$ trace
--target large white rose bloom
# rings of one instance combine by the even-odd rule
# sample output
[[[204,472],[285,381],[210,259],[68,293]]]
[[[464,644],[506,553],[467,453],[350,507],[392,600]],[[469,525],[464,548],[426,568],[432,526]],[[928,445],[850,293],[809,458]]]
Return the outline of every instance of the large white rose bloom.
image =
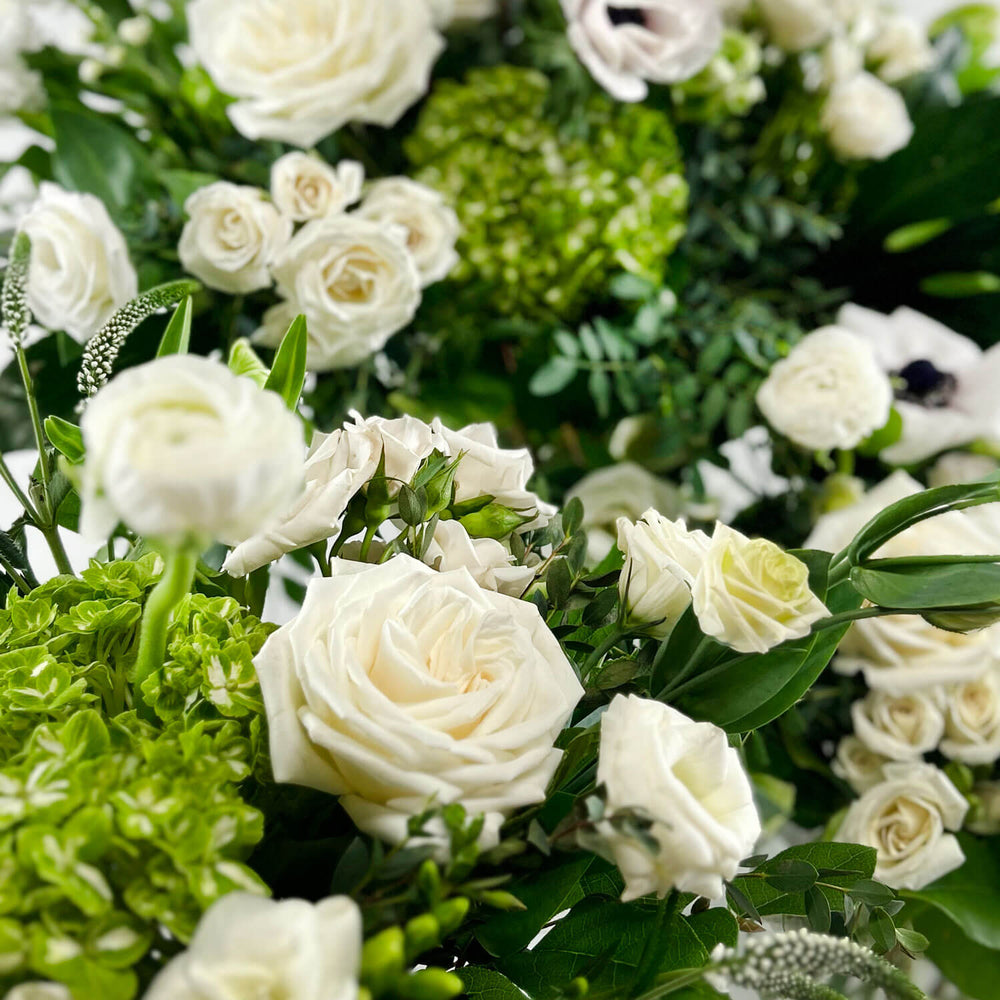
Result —
[[[832,326],[816,330],[802,339],[785,358],[775,363],[755,396],[758,406],[772,427],[802,447],[812,450],[851,449],[884,425],[889,418],[893,395],[889,378],[879,366],[872,348],[861,338],[840,327]]]
[[[188,217],[179,242],[178,251],[182,267],[209,287],[232,294],[244,294],[270,287],[273,281],[268,267],[291,237],[292,221],[282,217],[260,189],[219,181],[197,190],[186,199],[184,209]]]
[[[254,341],[272,347],[278,345],[292,319],[300,313],[306,315],[308,332],[307,364],[311,370],[322,371],[355,365],[382,348],[391,336],[412,320],[421,301],[420,279],[413,259],[403,242],[404,233],[352,215],[334,215],[305,224],[274,262],[272,268],[279,292],[286,301],[268,311]]]
[[[200,62],[221,90],[239,99],[227,111],[237,130],[249,139],[273,139],[308,148],[351,120],[390,127],[426,92],[432,67],[443,46],[426,3],[409,0],[339,0],[335,6],[327,0],[190,0],[187,7],[191,43]]]
[[[941,696],[945,715],[944,736],[939,749],[946,757],[971,765],[992,764],[1000,758],[1000,667],[994,666],[978,678],[946,688]]]
[[[438,522],[432,540],[422,561],[436,570],[445,572],[462,568],[467,569],[477,583],[486,589],[519,598],[533,580],[535,571],[531,566],[512,565],[512,555],[500,541],[488,538],[472,538],[459,521],[451,520]]]
[[[495,845],[505,813],[541,800],[562,754],[552,745],[584,691],[557,641],[532,604],[482,589],[465,569],[440,573],[402,554],[378,566],[333,560],[332,577],[311,581],[300,614],[270,637],[255,660],[268,718],[275,780],[305,785],[342,796],[341,803],[362,830],[396,844],[407,836],[407,819],[434,804],[462,803],[470,813],[486,815],[482,844]]]
[[[836,12],[828,0],[758,0],[758,5],[772,39],[781,48],[791,52],[797,52],[818,46],[826,40],[838,23]]]
[[[875,878],[896,889],[919,890],[964,863],[964,855],[956,837],[944,831],[960,829],[969,804],[942,771],[932,765],[920,763],[889,763],[884,766],[885,780],[867,791],[849,807],[837,835],[837,840],[873,847],[878,851]]]
[[[88,537],[106,537],[119,520],[143,536],[180,542],[189,536],[234,542],[264,528],[288,505],[301,488],[302,429],[299,422],[276,393],[260,390],[251,380],[233,374],[225,366],[202,357],[181,355],[161,358],[120,373],[93,397],[80,422],[86,453],[81,482],[81,532]]]
[[[201,919],[188,949],[172,960],[157,974],[143,1000],[220,1000],[231,997],[288,997],[297,1000],[357,1000],[362,945],[362,915],[357,905],[347,896],[330,897],[315,904],[296,899],[276,901],[237,891],[222,898],[211,906]]]
[[[835,757],[831,764],[831,768],[836,775],[849,783],[854,791],[860,795],[884,780],[884,767],[889,759],[872,750],[856,734],[843,737],[838,745]]]
[[[341,160],[333,167],[319,157],[299,151],[294,151],[281,157],[271,166],[271,195],[275,205],[282,214],[297,222],[309,221],[341,212],[360,199],[364,180],[364,167],[354,160]]]
[[[597,780],[606,789],[606,813],[633,808],[652,819],[651,835],[659,844],[655,854],[646,845],[602,822],[596,833],[625,878],[626,886],[622,898],[627,901],[653,892],[662,897],[673,888],[713,898],[723,895],[723,881],[735,877],[741,860],[751,853],[761,830],[750,783],[736,750],[730,747],[725,732],[708,722],[695,722],[668,705],[634,696],[616,695],[602,718]]]
[[[945,729],[945,720],[938,703],[938,692],[932,688],[896,696],[885,691],[871,690],[864,699],[855,702],[850,709],[855,733],[868,748],[886,758],[899,761],[915,760],[937,748]]]
[[[20,227],[31,239],[32,249],[27,289],[28,304],[39,324],[53,330],[63,329],[81,344],[97,332],[116,310],[136,296],[138,289],[137,275],[131,263],[124,237],[111,220],[102,202],[92,195],[65,191],[56,184],[41,183],[39,198],[23,218]]]
[[[830,90],[821,114],[821,123],[832,149],[843,158],[883,160],[907,146],[913,134],[914,128],[904,101],[898,91],[870,73],[862,72],[838,83]]]
[[[582,62],[598,83],[618,100],[632,102],[643,101],[648,93],[648,83],[677,83],[691,78],[703,69],[719,49],[722,39],[723,23],[721,13],[713,0],[560,0],[568,25],[568,40]]]

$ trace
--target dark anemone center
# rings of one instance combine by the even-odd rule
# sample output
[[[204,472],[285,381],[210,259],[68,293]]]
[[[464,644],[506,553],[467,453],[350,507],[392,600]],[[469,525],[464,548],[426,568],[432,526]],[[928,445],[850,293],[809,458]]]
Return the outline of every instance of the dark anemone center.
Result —
[[[911,362],[899,371],[898,376],[905,384],[897,393],[899,398],[930,407],[942,407],[948,405],[957,385],[957,381],[954,375],[940,371],[930,360],[920,359]]]
[[[624,7],[608,6],[608,16],[613,25],[636,24],[641,26],[645,26],[645,9],[637,7]]]

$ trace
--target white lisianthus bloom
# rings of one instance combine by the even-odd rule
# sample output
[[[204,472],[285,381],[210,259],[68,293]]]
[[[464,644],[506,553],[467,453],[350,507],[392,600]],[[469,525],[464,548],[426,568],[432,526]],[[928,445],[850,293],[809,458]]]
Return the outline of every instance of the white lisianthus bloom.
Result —
[[[317,156],[294,150],[276,160],[271,169],[271,196],[279,212],[297,222],[305,222],[341,212],[360,199],[364,180],[364,168],[358,161],[342,160],[333,167]]]
[[[459,261],[455,248],[461,229],[457,215],[438,192],[406,177],[390,177],[375,181],[369,187],[356,215],[382,224],[401,226],[406,234],[406,245],[415,262],[422,286],[426,287],[445,278]]]
[[[899,92],[870,73],[862,72],[838,83],[830,90],[821,114],[821,125],[834,152],[847,159],[884,160],[908,145],[915,130],[905,103]]]
[[[775,363],[756,394],[757,405],[773,428],[800,446],[811,450],[852,449],[884,425],[889,418],[893,397],[891,381],[877,363],[874,352],[863,339],[840,327],[828,326],[810,333],[792,349],[787,357]]]
[[[341,795],[341,803],[361,830],[395,844],[407,837],[407,819],[433,804],[461,803],[470,813],[487,817],[480,843],[494,846],[504,814],[542,800],[562,753],[552,745],[584,692],[570,664],[533,604],[482,589],[465,569],[440,573],[402,554],[378,566],[334,559],[331,577],[311,581],[299,616],[270,636],[255,660],[267,713],[274,778]]]
[[[187,950],[169,962],[154,979],[143,1000],[220,1000],[224,997],[293,997],[297,1000],[356,1000],[359,994],[358,980],[362,945],[362,915],[356,903],[347,896],[330,897],[315,904],[297,899],[276,901],[237,891],[221,898],[206,911]]]
[[[903,465],[921,461],[937,453],[981,439],[1000,443],[1000,398],[995,389],[1000,373],[1000,344],[984,351],[977,344],[929,317],[903,306],[888,315],[847,303],[838,314],[838,323],[868,341],[881,368],[899,381],[895,406],[903,421],[902,437],[881,453],[887,463]]]
[[[601,848],[611,856],[625,878],[626,887],[621,899],[628,901],[653,892],[662,897],[673,888],[713,898],[723,894],[723,881],[735,877],[741,860],[751,853],[761,830],[750,783],[736,750],[730,747],[725,732],[708,722],[695,722],[666,704],[634,696],[616,695],[602,718],[597,780],[606,790],[606,814],[633,808],[653,821],[649,833],[659,843],[655,854],[645,844],[601,821],[596,828]]]
[[[39,324],[53,330],[63,329],[78,342],[84,343],[122,306],[136,296],[138,289],[137,275],[131,263],[124,237],[111,220],[102,202],[92,195],[66,191],[52,183],[41,183],[39,197],[21,221],[21,230],[31,238],[32,249],[27,288],[27,302]]]
[[[568,25],[567,37],[578,57],[598,83],[617,100],[632,102],[643,101],[648,93],[648,83],[677,83],[690,79],[707,65],[721,45],[723,28],[721,13],[713,0],[560,0]]]
[[[86,452],[80,489],[82,502],[81,534],[104,539],[119,520],[143,536],[179,542],[191,536],[233,542],[268,526],[301,489],[302,430],[299,422],[276,393],[262,391],[250,380],[233,374],[224,365],[193,355],[171,355],[122,372],[95,395],[80,420]]]
[[[830,766],[836,775],[849,783],[854,791],[860,795],[884,780],[884,766],[889,759],[869,748],[857,735],[849,735],[842,738],[837,748],[836,755]]]
[[[280,294],[287,300],[268,311],[254,341],[276,348],[295,315],[306,314],[308,333],[307,365],[313,371],[323,371],[355,365],[382,348],[391,336],[412,320],[421,301],[420,279],[413,260],[403,241],[403,233],[353,215],[334,215],[305,224],[271,266]]]
[[[450,520],[437,523],[433,538],[422,561],[436,570],[443,572],[464,568],[468,570],[477,584],[486,589],[517,598],[521,596],[533,580],[535,571],[532,567],[513,565],[511,554],[500,541],[487,538],[472,538],[459,521]]]
[[[1000,758],[1000,668],[995,666],[977,678],[945,689],[942,699],[945,715],[945,731],[940,746],[941,751],[946,757],[971,765],[992,764]]]
[[[4,1000],[73,1000],[72,996],[67,987],[61,983],[36,981],[23,983],[10,989],[4,996]]]
[[[877,74],[888,83],[895,83],[932,68],[936,60],[935,52],[928,39],[927,32],[916,19],[902,14],[892,13],[878,18],[877,30],[868,48],[868,57],[878,63]]]
[[[939,693],[935,688],[898,695],[876,690],[870,691],[864,699],[855,702],[850,709],[855,734],[870,749],[886,758],[898,761],[916,760],[937,748],[945,729],[945,720],[939,705]]]
[[[776,45],[789,52],[798,52],[821,45],[829,36],[838,23],[835,10],[827,0],[758,0],[758,5],[772,39]]]
[[[232,294],[243,294],[270,287],[272,282],[269,266],[291,237],[292,225],[290,220],[282,217],[260,189],[221,181],[200,188],[186,199],[184,209],[188,217],[179,242],[178,251],[182,267],[209,287]]]
[[[838,840],[873,847],[879,852],[874,877],[895,889],[918,890],[963,864],[964,855],[956,837],[944,831],[960,829],[969,804],[942,771],[927,763],[893,763],[885,764],[885,780],[867,791],[849,807],[837,835]]]
[[[419,466],[441,443],[429,425],[407,415],[390,421],[380,417],[363,418],[354,413],[354,421],[329,434],[315,433],[299,477],[305,484],[305,491],[266,530],[251,534],[240,541],[223,564],[223,569],[234,577],[244,576],[289,552],[339,535],[350,500],[374,475],[383,456],[391,490],[398,490],[398,482],[409,482]]]

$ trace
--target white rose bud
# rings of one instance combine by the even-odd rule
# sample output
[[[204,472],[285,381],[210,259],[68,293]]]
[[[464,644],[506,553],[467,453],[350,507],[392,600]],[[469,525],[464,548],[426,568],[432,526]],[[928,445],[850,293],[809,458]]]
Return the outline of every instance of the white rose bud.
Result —
[[[82,344],[99,329],[116,311],[137,295],[137,275],[130,261],[124,237],[111,220],[102,202],[92,195],[68,192],[51,183],[42,183],[39,198],[21,221],[21,228],[31,239],[32,249],[27,288],[28,304],[39,324],[53,330],[62,329]]]
[[[852,449],[888,422],[894,393],[889,377],[880,367],[871,348],[860,338],[840,327],[831,326],[819,329],[809,334],[793,348],[787,357],[775,363],[756,394],[757,405],[773,428],[800,446],[811,450]]]
[[[341,803],[361,830],[395,844],[407,838],[407,819],[433,804],[462,803],[469,813],[486,815],[481,844],[495,845],[504,814],[542,800],[562,753],[552,745],[584,692],[570,664],[533,604],[482,589],[465,569],[440,573],[402,554],[378,566],[334,559],[331,577],[311,581],[299,616],[270,636],[255,661],[267,712],[274,778],[341,795]]]
[[[268,311],[254,339],[265,346],[276,347],[296,314],[305,314],[308,326],[307,365],[313,371],[323,371],[356,365],[383,347],[390,337],[412,320],[421,301],[420,280],[413,260],[402,240],[403,234],[352,215],[334,215],[305,224],[274,262],[271,270],[286,301]]]
[[[829,37],[837,22],[836,14],[828,0],[758,0],[759,7],[772,39],[779,47],[790,52],[798,52],[819,46]]]
[[[644,100],[648,93],[647,81],[662,84],[683,82],[694,76],[706,66],[721,46],[723,27],[721,13],[714,3],[701,0],[562,0],[562,8],[568,23],[568,40],[582,62],[597,82],[617,100],[633,102]]]
[[[178,248],[181,264],[187,271],[212,288],[232,294],[244,294],[270,287],[272,283],[269,265],[290,239],[292,222],[282,217],[260,189],[220,181],[201,188],[186,198],[184,209],[189,218],[183,229]]]
[[[969,804],[942,771],[932,765],[921,763],[890,763],[885,765],[885,780],[869,790],[849,807],[837,835],[837,840],[873,847],[879,852],[874,877],[895,889],[919,890],[964,863],[964,855],[956,837],[944,831],[960,829]]]
[[[934,66],[936,58],[925,29],[916,19],[902,14],[892,14],[878,18],[877,31],[868,49],[868,57],[878,63],[878,75],[888,83],[895,83],[927,70]]]
[[[665,704],[637,697],[616,695],[602,718],[597,780],[606,790],[606,813],[633,808],[653,820],[649,833],[658,843],[658,851],[613,828],[609,822],[599,824],[597,834],[625,878],[626,886],[622,899],[626,901],[654,892],[661,897],[674,888],[712,898],[723,895],[723,881],[735,877],[741,860],[751,854],[761,830],[750,783],[736,750],[730,747],[725,732],[708,722],[696,722]]]
[[[390,177],[373,182],[368,189],[363,202],[356,214],[379,223],[402,227],[406,234],[406,245],[413,258],[424,287],[444,279],[460,259],[454,248],[461,229],[457,215],[439,193],[428,187],[404,177]]]
[[[190,40],[199,60],[220,89],[238,99],[227,112],[237,130],[248,139],[271,139],[309,148],[351,120],[390,127],[427,91],[431,69],[443,46],[426,3],[409,0],[339,0],[333,17],[328,0],[284,0],[279,5],[269,0],[192,0],[187,6]]]
[[[994,666],[980,677],[945,689],[943,696],[945,715],[945,733],[939,749],[946,757],[971,765],[992,764],[1000,758],[1000,669]]]
[[[119,519],[142,536],[180,542],[191,536],[226,541],[244,538],[270,523],[301,489],[302,430],[299,422],[276,393],[261,391],[251,380],[235,375],[219,363],[191,355],[173,355],[122,372],[95,395],[82,416],[81,429],[86,450],[81,487],[81,532],[87,537],[106,538]]]
[[[167,963],[153,981],[143,1000],[206,1000],[218,997],[293,997],[297,1000],[356,1000],[362,948],[362,917],[358,906],[347,896],[330,897],[315,904],[298,899],[272,900],[237,891],[221,898],[204,913],[188,949]]]
[[[896,761],[915,760],[937,748],[945,729],[945,721],[938,703],[938,691],[916,691],[898,695],[876,690],[868,693],[865,698],[852,704],[851,713],[855,733],[865,745],[878,754]]]
[[[831,90],[822,111],[821,124],[834,151],[845,158],[883,160],[907,146],[913,134],[914,127],[902,96],[894,89],[869,73],[862,72],[849,79],[837,83]]]
[[[865,745],[863,741],[854,735],[848,735],[841,739],[831,766],[836,775],[849,783],[854,791],[860,795],[884,780],[884,766],[889,760]]]
[[[342,212],[360,199],[364,180],[364,168],[359,162],[343,159],[333,167],[318,157],[297,150],[283,156],[274,163],[271,170],[271,195],[275,205],[282,214],[297,222],[309,221]]]
[[[487,538],[472,538],[459,521],[450,520],[437,523],[432,541],[422,561],[434,569],[443,572],[464,568],[468,570],[478,585],[486,589],[517,598],[521,596],[533,580],[535,571],[532,567],[512,565],[512,556],[500,541]]]

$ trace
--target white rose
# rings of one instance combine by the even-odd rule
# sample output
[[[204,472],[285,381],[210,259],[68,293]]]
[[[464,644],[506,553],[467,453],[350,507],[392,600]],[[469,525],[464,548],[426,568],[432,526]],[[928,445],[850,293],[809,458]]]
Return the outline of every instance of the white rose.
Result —
[[[322,371],[355,365],[382,348],[391,336],[412,320],[421,301],[420,280],[412,258],[397,233],[375,223],[349,215],[335,215],[307,223],[273,263],[272,270],[280,293],[287,301],[269,310],[254,340],[267,346],[277,346],[295,315],[306,314],[308,334],[307,364],[311,370]]]
[[[186,7],[191,41],[197,57],[221,90],[239,99],[228,110],[236,130],[249,139],[273,139],[308,148],[350,120],[393,126],[407,109],[426,92],[432,66],[443,47],[443,40],[434,28],[428,5],[412,0],[339,0],[334,14],[327,0],[286,0],[278,5],[270,0],[191,0]]]
[[[798,52],[818,46],[824,42],[837,24],[836,14],[828,0],[758,0],[758,5],[773,41],[780,47],[790,52]]]
[[[578,57],[599,84],[618,100],[633,102],[644,100],[648,93],[647,81],[658,83],[677,83],[691,78],[703,69],[721,46],[723,26],[721,12],[712,0],[560,0],[568,23],[567,37]]]
[[[73,1000],[72,996],[66,986],[60,983],[39,981],[23,983],[10,989],[4,996],[4,1000]]]
[[[464,568],[468,570],[477,584],[486,589],[517,598],[521,596],[533,580],[535,571],[532,567],[512,565],[512,556],[500,541],[487,538],[472,538],[458,520],[439,521],[436,527],[433,539],[422,560],[434,569],[443,572]]]
[[[302,430],[299,422],[276,393],[261,391],[251,380],[235,375],[219,363],[191,354],[164,357],[120,373],[93,397],[80,423],[87,456],[82,469],[82,534],[105,538],[120,519],[140,535],[178,540],[190,535],[228,541],[246,537],[270,523],[301,489]]]
[[[240,540],[223,565],[224,570],[234,576],[243,576],[291,551],[337,536],[341,530],[346,510],[351,499],[374,475],[384,454],[386,475],[391,480],[409,482],[419,466],[441,443],[428,425],[410,416],[389,420],[379,417],[364,419],[354,413],[354,421],[329,434],[315,433],[299,477],[305,484],[305,491],[265,530]]]
[[[992,764],[1000,758],[1000,668],[994,666],[978,678],[946,688],[942,697],[945,714],[944,738],[940,745],[941,752],[950,759],[973,765]]]
[[[934,67],[936,58],[925,29],[915,18],[895,13],[878,18],[877,30],[868,49],[868,56],[879,64],[877,73],[885,82],[894,83]]]
[[[821,61],[823,74],[822,86],[830,88],[842,81],[851,79],[864,69],[864,51],[850,39],[842,36],[836,36],[824,48]]]
[[[867,746],[855,735],[849,735],[842,738],[837,748],[836,755],[831,765],[832,770],[836,775],[849,783],[854,791],[860,795],[884,780],[884,766],[889,759],[877,753]]]
[[[821,113],[821,125],[834,152],[848,159],[864,159],[883,160],[907,146],[913,134],[914,128],[904,101],[899,92],[866,71],[838,83],[831,90]]]
[[[0,61],[5,61],[32,47],[34,42],[34,31],[30,13],[24,0],[0,0]]]
[[[38,199],[22,220],[21,228],[32,240],[32,250],[27,289],[28,304],[40,324],[50,329],[62,329],[79,342],[85,342],[122,306],[136,296],[138,288],[137,275],[130,261],[124,237],[111,220],[102,202],[92,195],[69,192],[52,183],[42,183]]]
[[[862,339],[841,327],[829,326],[810,333],[793,348],[787,357],[775,363],[756,394],[757,405],[773,428],[800,446],[811,450],[852,449],[888,421],[893,399],[892,385],[887,375],[878,365],[873,351]]]
[[[964,855],[956,838],[944,830],[959,830],[969,805],[941,769],[922,763],[890,763],[885,765],[885,780],[869,790],[849,807],[837,835],[837,840],[873,847],[879,853],[874,877],[896,889],[918,890],[958,867],[964,862]]]
[[[282,214],[297,222],[303,222],[342,212],[361,197],[364,178],[364,168],[359,162],[344,159],[332,166],[316,156],[294,150],[276,160],[271,169],[271,195],[275,205]]]
[[[738,651],[763,653],[785,641],[809,635],[813,623],[829,616],[828,610],[809,588],[807,565],[767,539],[750,539],[725,525],[717,523],[707,552],[692,589],[693,607],[703,632]]]
[[[188,949],[170,961],[155,978],[143,1000],[220,1000],[224,997],[288,997],[297,1000],[356,1000],[359,993],[358,979],[362,945],[362,916],[355,902],[346,896],[330,897],[315,904],[297,899],[274,901],[238,891],[223,897],[209,908],[200,921]]]
[[[932,689],[899,695],[875,690],[869,692],[864,699],[855,702],[851,708],[851,716],[856,736],[871,750],[887,758],[898,761],[915,760],[937,748],[945,729],[945,720],[938,703],[938,692]]]
[[[940,456],[927,473],[928,484],[931,488],[943,486],[977,482],[997,472],[1000,466],[994,457],[966,452],[949,452]]]
[[[272,283],[269,265],[288,242],[292,228],[291,220],[282,217],[260,189],[219,181],[197,190],[186,199],[184,209],[188,217],[179,242],[178,251],[182,266],[209,287],[233,294],[243,294],[270,287]]]
[[[334,560],[331,577],[311,581],[299,616],[270,636],[255,661],[267,712],[274,778],[334,793],[361,830],[396,844],[406,837],[407,819],[433,804],[462,803],[470,813],[486,815],[482,844],[494,845],[505,813],[542,800],[561,755],[552,745],[583,693],[572,667],[533,604],[482,589],[465,569],[441,574],[402,554],[378,566]]]
[[[45,108],[46,94],[40,73],[31,69],[20,57],[14,56],[0,62],[0,115],[14,115],[21,111],[36,111]]]
[[[723,881],[735,877],[741,860],[751,853],[761,830],[750,783],[736,750],[730,747],[725,732],[708,722],[696,722],[664,704],[636,696],[616,695],[602,718],[597,780],[607,790],[606,812],[635,809],[652,819],[651,835],[659,843],[657,852],[602,822],[597,831],[626,881],[625,902],[655,891],[661,897],[673,888],[713,898],[723,895]]]
[[[444,279],[459,261],[455,246],[461,230],[457,215],[437,191],[405,177],[390,177],[373,182],[368,189],[363,202],[356,214],[375,222],[402,227],[406,234],[406,245],[415,262],[423,287]]]

